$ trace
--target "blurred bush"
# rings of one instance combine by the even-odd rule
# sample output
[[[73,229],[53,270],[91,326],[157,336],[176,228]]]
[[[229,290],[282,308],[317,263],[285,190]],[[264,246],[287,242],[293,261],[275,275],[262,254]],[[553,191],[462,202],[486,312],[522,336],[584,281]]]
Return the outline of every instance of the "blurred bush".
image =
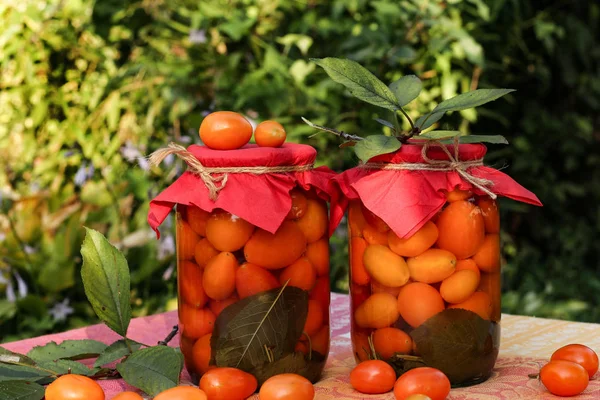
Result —
[[[600,248],[597,244],[600,227],[600,160],[598,127],[600,102],[600,7],[592,2],[448,0],[311,0],[303,1],[281,0],[142,0],[29,0],[0,5],[0,202],[0,340],[5,341],[84,325],[96,321],[83,293],[78,271],[83,224],[100,230],[127,255],[132,273],[134,315],[139,316],[174,308],[173,235],[168,221],[158,242],[146,224],[147,201],[174,180],[183,168],[175,160],[151,170],[144,156],[170,141],[186,144],[198,141],[197,129],[204,115],[214,110],[229,109],[243,112],[254,121],[275,118],[285,125],[291,140],[311,144],[320,151],[319,162],[340,170],[357,164],[350,152],[338,148],[336,139],[310,130],[299,117],[362,135],[383,129],[373,119],[381,111],[356,100],[307,59],[311,57],[339,56],[357,60],[388,83],[409,72],[425,80],[425,90],[409,113],[415,114],[431,109],[441,100],[478,87],[512,87],[519,92],[486,108],[456,113],[441,123],[468,132],[505,134],[513,145],[492,150],[488,161],[498,166],[509,165],[507,172],[539,195],[546,207],[539,209],[504,201],[505,312],[592,321],[600,318]],[[344,226],[332,240],[332,289],[343,292],[347,289]]]

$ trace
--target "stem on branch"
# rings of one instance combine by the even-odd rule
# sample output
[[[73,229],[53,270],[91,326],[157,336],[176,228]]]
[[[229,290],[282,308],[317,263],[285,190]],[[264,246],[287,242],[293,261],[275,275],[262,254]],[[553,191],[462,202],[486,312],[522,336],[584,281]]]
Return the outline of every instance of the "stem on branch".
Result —
[[[337,136],[340,137],[345,140],[352,141],[358,141],[363,140],[363,138],[359,136],[349,134],[342,131],[339,131],[335,129],[321,126],[315,124],[303,117],[301,117],[304,122],[312,128],[332,133]]]
[[[174,337],[177,334],[178,330],[178,325],[174,325],[176,326],[173,326],[172,331],[168,334],[164,340],[158,342],[158,345],[161,345],[166,346]]]

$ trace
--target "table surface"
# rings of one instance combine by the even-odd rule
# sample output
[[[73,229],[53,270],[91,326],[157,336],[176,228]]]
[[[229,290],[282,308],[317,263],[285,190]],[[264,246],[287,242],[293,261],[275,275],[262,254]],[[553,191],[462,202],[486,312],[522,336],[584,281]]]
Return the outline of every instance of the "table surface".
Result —
[[[528,378],[528,374],[536,373],[556,348],[572,343],[584,344],[596,350],[600,350],[600,325],[509,315],[502,315],[502,331],[500,355],[491,378],[482,384],[467,388],[453,389],[448,397],[449,400],[475,399],[480,400],[505,399],[556,399],[560,398],[548,393],[538,380]],[[341,399],[370,399],[375,400],[394,399],[393,394],[375,395],[363,395],[353,390],[349,383],[349,373],[355,364],[351,349],[350,334],[350,317],[348,296],[336,294],[332,294],[331,316],[332,314],[331,349],[322,380],[316,384],[316,400]],[[50,341],[60,342],[66,339],[95,339],[110,344],[120,337],[103,325],[94,325],[85,328],[4,344],[2,346],[12,351],[25,353],[35,346],[44,344]],[[176,312],[170,312],[132,320],[129,329],[129,338],[145,343],[155,343],[165,337],[177,322]],[[109,400],[123,390],[134,390],[121,380],[100,381]],[[600,381],[597,374],[582,394],[571,399],[600,400]],[[189,377],[185,371],[182,376],[182,384],[189,383]],[[178,346],[177,337],[169,345]],[[256,395],[250,399],[257,399]]]

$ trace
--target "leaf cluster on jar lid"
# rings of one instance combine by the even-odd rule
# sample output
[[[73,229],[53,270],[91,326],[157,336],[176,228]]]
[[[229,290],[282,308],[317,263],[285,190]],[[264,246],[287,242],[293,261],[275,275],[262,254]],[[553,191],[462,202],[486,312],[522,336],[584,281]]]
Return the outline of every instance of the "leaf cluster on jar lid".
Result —
[[[332,133],[345,141],[340,147],[351,146],[359,159],[364,162],[375,156],[395,152],[411,138],[439,141],[443,143],[451,143],[454,138],[459,139],[460,143],[482,143],[480,142],[507,144],[506,140],[503,136],[483,135],[471,135],[465,136],[458,130],[426,130],[438,122],[445,113],[478,107],[514,91],[513,89],[479,89],[461,94],[441,102],[431,111],[413,120],[403,108],[418,97],[423,87],[422,81],[416,75],[405,75],[388,86],[360,64],[351,60],[328,57],[321,59],[310,59],[324,69],[331,79],[345,86],[353,96],[367,103],[389,110],[392,114],[392,121],[379,118],[374,119],[379,123],[390,129],[391,135],[371,135],[363,137],[315,124],[303,118],[304,122],[316,129]],[[403,131],[400,116],[405,117],[411,127]]]

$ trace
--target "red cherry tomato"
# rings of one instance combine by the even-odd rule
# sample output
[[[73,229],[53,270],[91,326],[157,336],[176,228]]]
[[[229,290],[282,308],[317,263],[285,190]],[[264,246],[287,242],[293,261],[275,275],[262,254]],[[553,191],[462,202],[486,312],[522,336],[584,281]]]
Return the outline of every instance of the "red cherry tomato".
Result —
[[[261,387],[259,394],[259,400],[313,400],[315,394],[313,385],[308,379],[296,374],[279,374],[268,379]]]
[[[200,380],[200,388],[206,393],[208,400],[244,400],[251,396],[257,389],[257,380],[253,375],[235,368],[214,368],[207,371]]]
[[[428,396],[433,400],[444,400],[448,396],[451,387],[450,382],[444,373],[437,369],[428,367],[421,367],[410,370],[399,377],[394,386],[394,395],[397,400],[406,400],[410,395],[419,394]]]
[[[599,359],[597,354],[590,348],[584,345],[578,344],[570,344],[557,350],[551,355],[551,361],[558,360],[572,361],[584,367],[588,373],[590,380],[598,370],[599,364]]]
[[[178,386],[166,390],[158,394],[153,400],[207,400],[206,394],[201,390],[195,387],[189,386]]]
[[[396,374],[393,368],[386,362],[379,360],[370,360],[359,363],[350,373],[350,382],[353,388],[361,393],[370,394],[381,394],[391,391],[396,380]]]
[[[105,395],[103,390],[97,382],[85,376],[74,374],[67,374],[58,378],[49,385],[48,386],[45,391],[45,400],[62,400],[66,399],[73,400],[105,400]]]
[[[573,396],[579,394],[587,388],[589,381],[589,376],[584,367],[574,362],[561,360],[557,360],[548,362],[540,371],[540,378],[545,387],[553,394],[559,396]]]

